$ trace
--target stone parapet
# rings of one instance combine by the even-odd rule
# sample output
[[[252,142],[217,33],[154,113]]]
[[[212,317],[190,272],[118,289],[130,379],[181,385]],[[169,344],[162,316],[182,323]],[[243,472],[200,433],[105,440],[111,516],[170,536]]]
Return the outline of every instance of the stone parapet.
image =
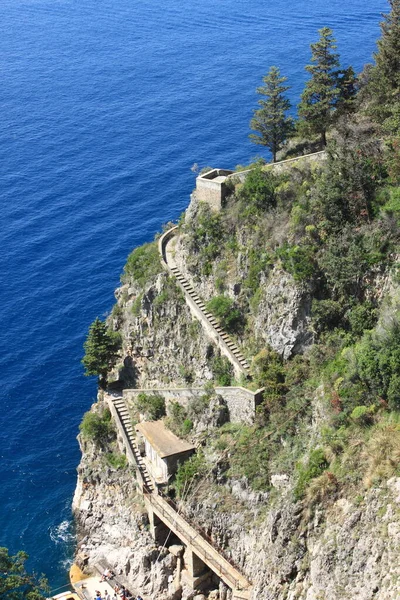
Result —
[[[260,389],[254,392],[245,388],[238,386],[232,386],[226,387],[218,386],[214,388],[216,394],[220,395],[224,400],[228,409],[231,423],[245,423],[250,424],[254,422],[257,407],[262,402],[264,389]],[[159,394],[164,398],[168,409],[168,405],[172,402],[176,402],[186,407],[191,401],[199,398],[205,394],[204,388],[177,388],[125,389],[123,392],[123,397],[128,404],[134,402],[140,393],[153,394]]]

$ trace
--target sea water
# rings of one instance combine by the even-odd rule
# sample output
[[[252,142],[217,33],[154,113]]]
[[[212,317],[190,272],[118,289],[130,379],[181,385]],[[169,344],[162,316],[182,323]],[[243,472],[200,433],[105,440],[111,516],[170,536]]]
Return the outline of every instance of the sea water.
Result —
[[[152,239],[163,223],[176,218],[186,207],[196,180],[191,165],[229,168],[248,162],[261,151],[248,140],[248,124],[257,101],[255,90],[271,65],[277,65],[288,78],[292,103],[297,103],[307,75],[303,68],[310,60],[309,44],[317,40],[319,27],[333,27],[344,67],[351,63],[358,72],[371,59],[379,32],[380,13],[388,8],[385,0],[202,0],[2,0],[0,4],[0,183],[1,205],[0,302],[2,351],[0,355],[1,421],[0,471],[0,543],[15,552],[22,548],[30,554],[30,568],[47,573],[53,590],[66,583],[74,543],[70,509],[80,455],[76,439],[81,418],[96,397],[96,380],[84,378],[80,362],[87,329],[96,316],[105,317],[113,306],[113,293],[130,249]]]

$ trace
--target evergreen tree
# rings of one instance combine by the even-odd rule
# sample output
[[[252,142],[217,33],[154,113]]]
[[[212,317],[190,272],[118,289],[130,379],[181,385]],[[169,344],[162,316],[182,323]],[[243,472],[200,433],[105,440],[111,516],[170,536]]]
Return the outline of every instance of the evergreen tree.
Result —
[[[339,73],[339,55],[334,52],[336,45],[332,30],[326,27],[319,30],[320,36],[318,42],[311,44],[312,56],[310,60],[314,63],[305,67],[311,76],[304,89],[298,109],[300,120],[300,127],[304,133],[320,135],[322,144],[326,146],[326,132],[332,121],[332,116],[338,101],[340,94],[338,83]]]
[[[106,383],[108,371],[114,366],[120,344],[120,339],[117,333],[109,331],[105,323],[97,317],[90,327],[87,338],[84,344],[85,355],[82,361],[85,368],[85,375],[96,375],[100,376],[102,385]]]
[[[30,574],[26,571],[25,565],[28,555],[21,551],[10,557],[8,549],[4,547],[0,547],[0,598],[10,600],[43,600],[49,591],[47,580],[43,577],[38,578],[34,575]]]
[[[367,74],[369,78],[368,85],[368,91],[372,101],[369,109],[372,115],[380,122],[384,121],[386,118],[390,118],[394,107],[400,102],[400,0],[388,0],[392,11],[388,14],[384,14],[381,26],[382,38],[377,42],[378,50],[374,56],[375,60],[375,64]]]
[[[381,24],[382,37],[377,43],[378,47],[378,51],[374,56],[377,70],[385,82],[385,86],[389,92],[397,92],[397,101],[400,100],[398,95],[400,90],[400,0],[388,0],[392,11],[388,14],[383,15],[383,20]]]
[[[267,75],[263,77],[264,86],[257,88],[257,93],[265,97],[257,101],[261,108],[254,110],[254,116],[250,123],[250,128],[258,133],[249,136],[254,143],[268,147],[273,155],[273,162],[276,162],[276,155],[294,128],[293,119],[286,114],[290,107],[290,101],[283,95],[290,87],[283,84],[287,81],[287,77],[281,77],[279,68],[272,66]]]
[[[358,90],[358,82],[353,68],[351,66],[346,69],[340,70],[338,73],[338,79],[337,83],[339,92],[338,102],[336,108],[335,117],[345,113],[351,112],[355,110],[355,101]]]

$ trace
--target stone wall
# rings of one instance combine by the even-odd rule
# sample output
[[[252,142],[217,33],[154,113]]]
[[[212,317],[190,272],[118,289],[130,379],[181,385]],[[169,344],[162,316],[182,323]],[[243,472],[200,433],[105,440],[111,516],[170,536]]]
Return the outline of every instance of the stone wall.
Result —
[[[214,169],[196,178],[196,194],[198,201],[207,203],[213,211],[220,211],[222,207],[222,204],[227,192],[227,189],[225,185],[225,181],[228,175],[232,174],[232,170]]]
[[[251,424],[254,420],[256,408],[262,401],[263,388],[254,392],[238,386],[239,387],[215,387],[215,393],[221,396],[226,403],[229,413],[229,418],[232,423],[246,423]],[[128,404],[134,402],[137,397],[140,393],[153,394],[157,393],[164,397],[168,409],[168,404],[172,402],[177,402],[183,406],[187,406],[191,400],[197,399],[205,393],[203,388],[159,388],[155,389],[124,389],[123,396]]]
[[[288,159],[275,163],[271,163],[263,166],[263,170],[272,170],[278,173],[284,172],[286,169],[295,167],[297,162],[302,165],[309,163],[325,160],[326,156],[325,150],[313,153],[297,157]],[[243,182],[251,170],[252,169],[248,169],[243,171],[233,173],[227,176],[226,179],[227,181],[232,180],[236,182]]]

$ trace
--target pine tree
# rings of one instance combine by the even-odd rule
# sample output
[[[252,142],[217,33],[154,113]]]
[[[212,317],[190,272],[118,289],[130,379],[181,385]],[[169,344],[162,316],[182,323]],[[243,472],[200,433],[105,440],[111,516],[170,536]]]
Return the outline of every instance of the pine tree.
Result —
[[[300,120],[300,127],[304,133],[320,135],[322,144],[326,146],[326,132],[332,121],[332,117],[340,95],[338,83],[339,71],[339,55],[334,52],[336,45],[332,30],[325,27],[319,31],[320,35],[318,42],[311,44],[312,56],[310,60],[314,63],[305,67],[311,76],[304,89],[298,109]]]
[[[393,109],[400,101],[400,0],[388,0],[392,11],[388,14],[384,14],[381,26],[382,38],[377,42],[378,50],[374,55],[375,64],[368,73],[369,80],[367,88],[372,101],[369,107],[369,111],[380,123],[391,116]]]
[[[383,15],[383,20],[381,24],[382,38],[377,42],[378,48],[378,52],[374,55],[376,66],[376,70],[379,71],[385,82],[386,87],[391,91],[399,93],[400,89],[400,0],[389,0],[391,12]],[[398,96],[396,100],[400,100]]]
[[[25,552],[20,551],[15,555],[10,555],[8,549],[4,547],[0,547],[0,598],[10,600],[44,600],[49,593],[48,581],[42,576],[39,578],[32,574],[27,572],[25,566],[28,556]]]
[[[335,118],[344,113],[348,113],[354,111],[356,107],[355,102],[356,96],[358,92],[358,81],[353,68],[351,66],[338,72],[338,79],[337,83],[339,92],[339,98],[336,107]]]
[[[106,383],[108,371],[113,367],[115,363],[120,342],[119,336],[113,332],[109,331],[105,323],[98,318],[96,318],[89,328],[87,339],[84,344],[85,355],[81,362],[85,368],[85,375],[96,375],[100,376],[102,385]]]
[[[276,155],[294,128],[293,119],[286,114],[290,107],[290,101],[283,95],[290,87],[283,84],[287,81],[286,77],[280,76],[280,69],[272,65],[267,75],[263,77],[264,86],[257,88],[257,93],[265,97],[258,101],[260,108],[254,110],[254,116],[250,123],[250,128],[258,133],[249,136],[254,143],[268,147],[273,155],[273,162],[276,162]]]

